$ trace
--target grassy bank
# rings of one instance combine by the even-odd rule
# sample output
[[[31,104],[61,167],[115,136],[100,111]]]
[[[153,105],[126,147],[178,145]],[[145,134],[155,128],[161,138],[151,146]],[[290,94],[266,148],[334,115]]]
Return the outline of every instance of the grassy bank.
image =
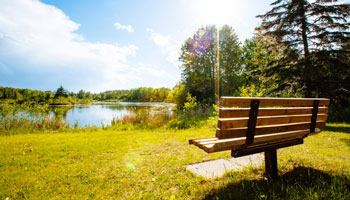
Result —
[[[193,175],[185,169],[185,165],[219,158],[226,158],[230,157],[230,152],[217,153],[209,155],[195,147],[188,145],[188,139],[200,137],[211,137],[215,134],[213,126],[179,131],[162,129],[122,131],[102,130],[90,132],[43,134],[30,134],[7,136],[0,136],[0,199],[22,199],[26,198],[33,199],[147,199],[279,199],[350,199],[350,124],[329,124],[321,134],[307,138],[305,144],[283,149],[278,151],[278,156],[280,179],[272,182],[265,179],[263,167],[237,172],[228,173],[223,177],[212,180],[208,180]]]

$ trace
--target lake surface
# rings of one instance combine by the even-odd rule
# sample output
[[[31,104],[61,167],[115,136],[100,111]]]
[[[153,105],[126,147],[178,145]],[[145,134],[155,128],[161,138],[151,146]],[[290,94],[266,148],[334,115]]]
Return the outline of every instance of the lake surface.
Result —
[[[132,102],[105,102],[100,103],[94,103],[91,105],[82,105],[66,107],[67,106],[61,106],[53,107],[54,112],[58,113],[63,115],[63,119],[69,121],[70,126],[74,126],[77,121],[78,127],[91,126],[96,126],[101,127],[103,123],[105,125],[110,125],[112,120],[115,118],[120,118],[127,114],[141,112],[147,112],[153,114],[159,112],[166,112],[170,115],[172,114],[171,109],[174,105],[169,103],[154,103]]]

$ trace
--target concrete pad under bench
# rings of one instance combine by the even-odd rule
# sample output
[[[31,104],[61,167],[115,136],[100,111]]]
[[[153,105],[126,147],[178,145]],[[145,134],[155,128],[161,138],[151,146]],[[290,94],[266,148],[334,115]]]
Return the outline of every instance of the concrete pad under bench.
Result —
[[[225,173],[231,171],[240,171],[246,168],[251,167],[258,167],[262,165],[263,165],[264,159],[264,155],[262,154],[252,154],[254,155],[250,155],[237,158],[221,159],[214,160],[197,163],[189,165],[186,165],[186,169],[199,176],[202,176],[208,179],[213,178],[220,177]]]

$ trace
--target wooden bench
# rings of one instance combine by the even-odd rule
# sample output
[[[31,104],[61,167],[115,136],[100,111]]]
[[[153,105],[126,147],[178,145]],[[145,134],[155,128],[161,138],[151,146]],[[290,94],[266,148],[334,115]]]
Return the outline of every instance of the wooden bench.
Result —
[[[277,177],[277,153],[276,149],[295,145],[302,144],[305,137],[319,133],[321,128],[325,127],[330,99],[318,98],[254,98],[232,97],[222,97],[220,101],[219,117],[216,132],[216,137],[210,138],[192,139],[188,142],[197,146],[208,153],[230,150],[233,157],[238,157],[261,152],[265,152],[265,169],[267,177],[272,178]]]

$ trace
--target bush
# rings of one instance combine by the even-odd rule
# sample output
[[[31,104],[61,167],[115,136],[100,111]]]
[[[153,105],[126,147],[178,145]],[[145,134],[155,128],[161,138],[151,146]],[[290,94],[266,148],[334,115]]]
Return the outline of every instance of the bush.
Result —
[[[192,127],[198,125],[198,124],[200,120],[200,112],[198,112],[198,105],[196,99],[196,97],[192,97],[189,93],[187,93],[186,102],[184,102],[183,109],[181,110],[177,110],[176,114],[176,118],[169,123],[169,127],[172,128],[184,129]],[[194,112],[197,111],[197,112],[195,115]]]
[[[349,123],[350,121],[350,107],[345,106],[341,105],[330,105],[329,107],[328,120],[326,121],[330,122],[334,122],[343,123],[341,122]]]
[[[239,87],[239,92],[240,97],[260,97],[265,96],[266,90],[261,84],[258,88],[255,84],[252,84],[250,85]]]

